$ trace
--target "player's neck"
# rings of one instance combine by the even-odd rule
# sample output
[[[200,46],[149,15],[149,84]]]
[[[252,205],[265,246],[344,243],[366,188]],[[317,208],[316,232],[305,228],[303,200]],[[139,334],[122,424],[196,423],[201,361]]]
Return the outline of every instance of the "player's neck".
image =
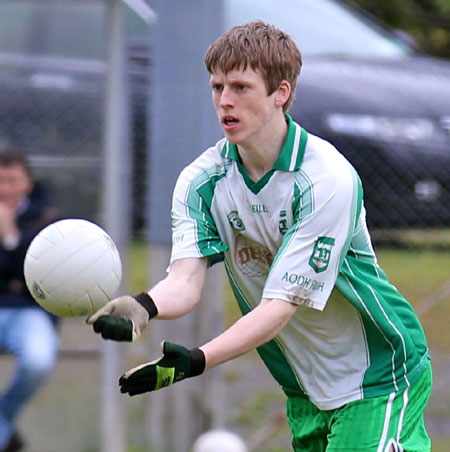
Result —
[[[258,181],[268,172],[272,169],[275,162],[278,158],[287,134],[287,124],[283,115],[280,122],[278,119],[272,126],[263,128],[258,135],[254,137],[246,143],[238,144],[238,148],[242,163],[249,177],[254,181]]]

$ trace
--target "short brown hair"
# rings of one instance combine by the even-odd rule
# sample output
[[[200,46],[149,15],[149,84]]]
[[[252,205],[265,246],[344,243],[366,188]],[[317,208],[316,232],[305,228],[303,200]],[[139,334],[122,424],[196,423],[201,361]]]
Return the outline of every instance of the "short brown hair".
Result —
[[[278,88],[283,80],[289,81],[292,89],[291,95],[283,108],[285,112],[289,109],[294,97],[296,84],[302,65],[302,59],[300,51],[291,37],[274,26],[259,20],[242,25],[235,26],[215,41],[208,49],[205,58],[206,67],[210,74],[218,72],[227,73],[232,70],[240,69],[244,70],[248,67],[254,70],[259,70],[265,79],[269,96]]]

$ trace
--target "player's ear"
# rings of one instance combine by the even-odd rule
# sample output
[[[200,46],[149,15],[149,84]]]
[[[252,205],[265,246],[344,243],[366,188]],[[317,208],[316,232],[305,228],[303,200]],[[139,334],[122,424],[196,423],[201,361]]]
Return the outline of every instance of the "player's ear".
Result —
[[[291,92],[292,89],[290,84],[287,80],[283,80],[280,85],[276,91],[275,101],[275,105],[278,107],[283,107],[287,102],[290,96]]]

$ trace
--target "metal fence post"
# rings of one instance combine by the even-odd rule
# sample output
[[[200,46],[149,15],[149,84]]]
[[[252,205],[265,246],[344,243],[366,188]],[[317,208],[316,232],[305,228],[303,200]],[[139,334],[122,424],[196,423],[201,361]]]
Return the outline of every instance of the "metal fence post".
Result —
[[[216,368],[201,376],[148,395],[148,407],[146,419],[146,432],[152,452],[187,452],[199,434],[212,428],[220,428],[225,426],[225,400],[223,374],[220,368]],[[160,353],[159,345],[162,340],[168,340],[189,347],[195,347],[203,344],[223,330],[225,301],[223,269],[221,265],[216,265],[208,270],[205,286],[200,304],[193,311],[183,318],[167,321],[152,321],[149,327],[149,357],[157,357]],[[152,245],[149,250],[151,262],[151,285],[163,279],[170,255],[170,247],[166,245]]]
[[[169,262],[171,238],[170,209],[173,189],[178,175],[182,168],[221,137],[220,129],[212,106],[207,72],[204,66],[204,55],[209,45],[221,33],[222,1],[192,0],[188,2],[180,0],[153,0],[154,8],[158,18],[153,35],[150,117],[149,179],[148,214],[151,272],[151,282],[155,283],[165,276],[165,270]],[[187,452],[197,435],[207,429],[223,423],[223,401],[220,369],[148,395],[147,432],[152,452]],[[219,324],[222,319],[219,306],[224,302],[220,291],[222,273],[213,267],[208,271],[207,282],[200,306],[182,318],[169,321],[153,321],[149,327],[149,346],[151,355],[156,357],[160,354],[159,343],[164,339],[190,347],[198,346],[221,331]],[[214,392],[215,404],[210,401],[210,392]]]
[[[109,46],[107,88],[105,111],[104,164],[103,205],[104,225],[120,249],[126,274],[126,247],[129,237],[130,187],[129,110],[126,74],[127,68],[124,39],[125,35],[124,12],[125,7],[122,0],[111,0],[108,5]],[[124,400],[118,389],[117,382],[118,377],[123,370],[123,345],[110,341],[103,342],[102,365],[101,452],[124,452],[126,448],[126,428],[124,408]],[[121,291],[127,292],[123,282]],[[125,273],[122,281],[126,280]]]

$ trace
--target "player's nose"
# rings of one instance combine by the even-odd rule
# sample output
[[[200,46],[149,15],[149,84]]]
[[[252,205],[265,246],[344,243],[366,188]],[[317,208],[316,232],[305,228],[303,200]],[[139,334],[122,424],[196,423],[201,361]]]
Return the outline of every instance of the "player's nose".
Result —
[[[220,96],[220,100],[219,105],[222,107],[226,107],[230,106],[234,104],[232,93],[232,91],[229,87],[225,86],[222,91]]]

